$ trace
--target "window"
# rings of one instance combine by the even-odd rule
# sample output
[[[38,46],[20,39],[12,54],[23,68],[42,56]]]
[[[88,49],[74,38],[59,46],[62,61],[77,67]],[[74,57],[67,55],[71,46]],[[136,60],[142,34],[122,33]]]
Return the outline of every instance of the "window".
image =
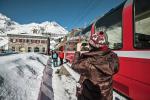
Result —
[[[30,47],[28,47],[28,52],[31,52],[32,48]]]
[[[13,39],[10,39],[10,42],[13,42]]]
[[[134,47],[138,49],[150,49],[150,8],[149,3],[150,5],[150,0],[145,0],[144,2],[141,0],[136,0],[135,3],[135,26],[134,41]]]
[[[43,52],[45,52],[45,48],[43,46],[42,51]]]
[[[98,20],[97,21],[95,25],[96,27],[96,31],[105,31],[105,32],[107,35],[108,36],[109,48],[114,49],[121,49],[122,47],[122,13],[124,5],[124,3],[121,4],[121,5],[116,8],[117,9],[112,10],[106,14],[101,18]]]
[[[19,47],[19,51],[21,52],[21,48],[23,47]]]
[[[20,46],[19,49],[20,52],[25,52],[25,48],[22,46]]]
[[[39,47],[35,47],[34,50],[34,52],[39,52]]]
[[[16,39],[16,43],[17,42],[20,40]]]
[[[27,38],[26,43],[29,43],[29,39],[28,40]]]
[[[76,51],[77,47],[77,42],[73,41],[70,41],[67,45],[67,50],[70,51]]]
[[[31,40],[31,43],[35,43],[35,40]]]
[[[16,41],[16,39],[12,39],[13,41],[11,42],[15,43]]]
[[[35,43],[35,40],[32,40],[32,43]]]
[[[35,40],[35,43],[37,43],[37,40]]]
[[[42,42],[43,44],[47,42],[45,40],[41,40],[41,44]]]
[[[22,43],[22,39],[19,39],[19,42]]]
[[[25,43],[25,39],[22,39],[22,42]]]
[[[15,47],[12,47],[12,51],[15,51]]]
[[[107,37],[108,35],[109,48],[114,49],[121,49],[122,47],[122,33],[121,22],[117,24],[112,26],[109,26],[106,31]]]
[[[37,43],[40,43],[40,40],[37,40]]]

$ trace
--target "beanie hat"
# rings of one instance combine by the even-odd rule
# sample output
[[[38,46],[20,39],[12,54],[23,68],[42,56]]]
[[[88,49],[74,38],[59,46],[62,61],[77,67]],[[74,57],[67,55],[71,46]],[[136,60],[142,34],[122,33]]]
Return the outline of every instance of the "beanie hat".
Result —
[[[95,32],[95,24],[93,24],[91,30],[90,38],[89,43],[90,45],[96,48],[100,48],[104,46],[108,45],[108,39],[107,34],[102,31],[98,32]]]

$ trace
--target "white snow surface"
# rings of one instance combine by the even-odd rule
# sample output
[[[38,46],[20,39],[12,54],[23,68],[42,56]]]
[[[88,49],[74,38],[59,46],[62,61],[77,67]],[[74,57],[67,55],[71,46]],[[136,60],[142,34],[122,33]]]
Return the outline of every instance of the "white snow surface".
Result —
[[[0,100],[37,100],[40,89],[41,83],[42,81],[43,71],[45,67],[44,64],[46,65],[47,64],[48,56],[43,55],[34,53],[24,53],[22,54],[15,54],[7,56],[0,56]],[[76,95],[75,97],[76,89],[76,81],[71,77],[73,76],[66,76],[64,75],[60,76],[57,74],[55,74],[55,72],[59,67],[54,68],[53,66],[53,71],[52,86],[54,93],[54,100],[76,100]]]
[[[53,76],[52,83],[54,94],[54,100],[77,100],[76,95],[76,82],[72,76],[68,76],[55,74],[55,71],[60,68],[53,68]]]
[[[28,54],[17,54],[6,56],[1,56],[0,59],[0,100],[37,100],[41,82],[43,74],[44,66],[47,62],[48,57],[40,54],[30,53],[26,53]]]
[[[0,37],[0,47],[8,44],[8,38],[6,37]]]
[[[19,24],[17,22],[11,21],[11,19],[0,13],[0,35],[2,35],[6,34],[7,31],[10,31],[15,29],[15,26],[19,26]]]

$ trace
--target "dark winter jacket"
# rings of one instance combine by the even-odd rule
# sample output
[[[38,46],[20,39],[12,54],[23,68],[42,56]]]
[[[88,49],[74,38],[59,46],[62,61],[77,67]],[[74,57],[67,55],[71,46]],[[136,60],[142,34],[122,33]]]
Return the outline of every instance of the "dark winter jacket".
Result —
[[[58,54],[55,52],[53,52],[52,55],[52,59],[57,59],[58,58]]]
[[[119,63],[117,55],[109,49],[106,51],[96,51],[92,52],[84,53],[80,55],[80,53],[78,52],[75,53],[75,57],[72,66],[72,68],[76,71],[81,74],[81,76],[79,82],[81,85],[81,89],[77,95],[78,95],[78,100],[112,100],[112,80],[113,75],[118,72]]]

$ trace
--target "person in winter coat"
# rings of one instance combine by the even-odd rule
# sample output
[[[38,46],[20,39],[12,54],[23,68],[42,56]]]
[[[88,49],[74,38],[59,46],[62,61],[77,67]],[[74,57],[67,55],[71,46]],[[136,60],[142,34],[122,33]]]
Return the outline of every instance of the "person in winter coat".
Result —
[[[63,64],[64,54],[63,50],[62,49],[59,53],[60,63],[61,66]]]
[[[113,83],[112,79],[114,74],[118,72],[119,62],[117,54],[116,54],[108,48],[108,40],[107,36],[103,31],[95,33],[94,25],[93,25],[91,30],[91,34],[89,42],[90,50],[90,51],[86,53],[80,54],[80,52],[76,52],[72,66],[73,69],[81,75],[79,81],[79,83],[77,87],[77,99],[80,100],[112,100],[113,98],[113,90],[112,83]]]
[[[53,66],[56,67],[58,66],[58,55],[56,51],[52,51],[52,56],[53,62]]]

